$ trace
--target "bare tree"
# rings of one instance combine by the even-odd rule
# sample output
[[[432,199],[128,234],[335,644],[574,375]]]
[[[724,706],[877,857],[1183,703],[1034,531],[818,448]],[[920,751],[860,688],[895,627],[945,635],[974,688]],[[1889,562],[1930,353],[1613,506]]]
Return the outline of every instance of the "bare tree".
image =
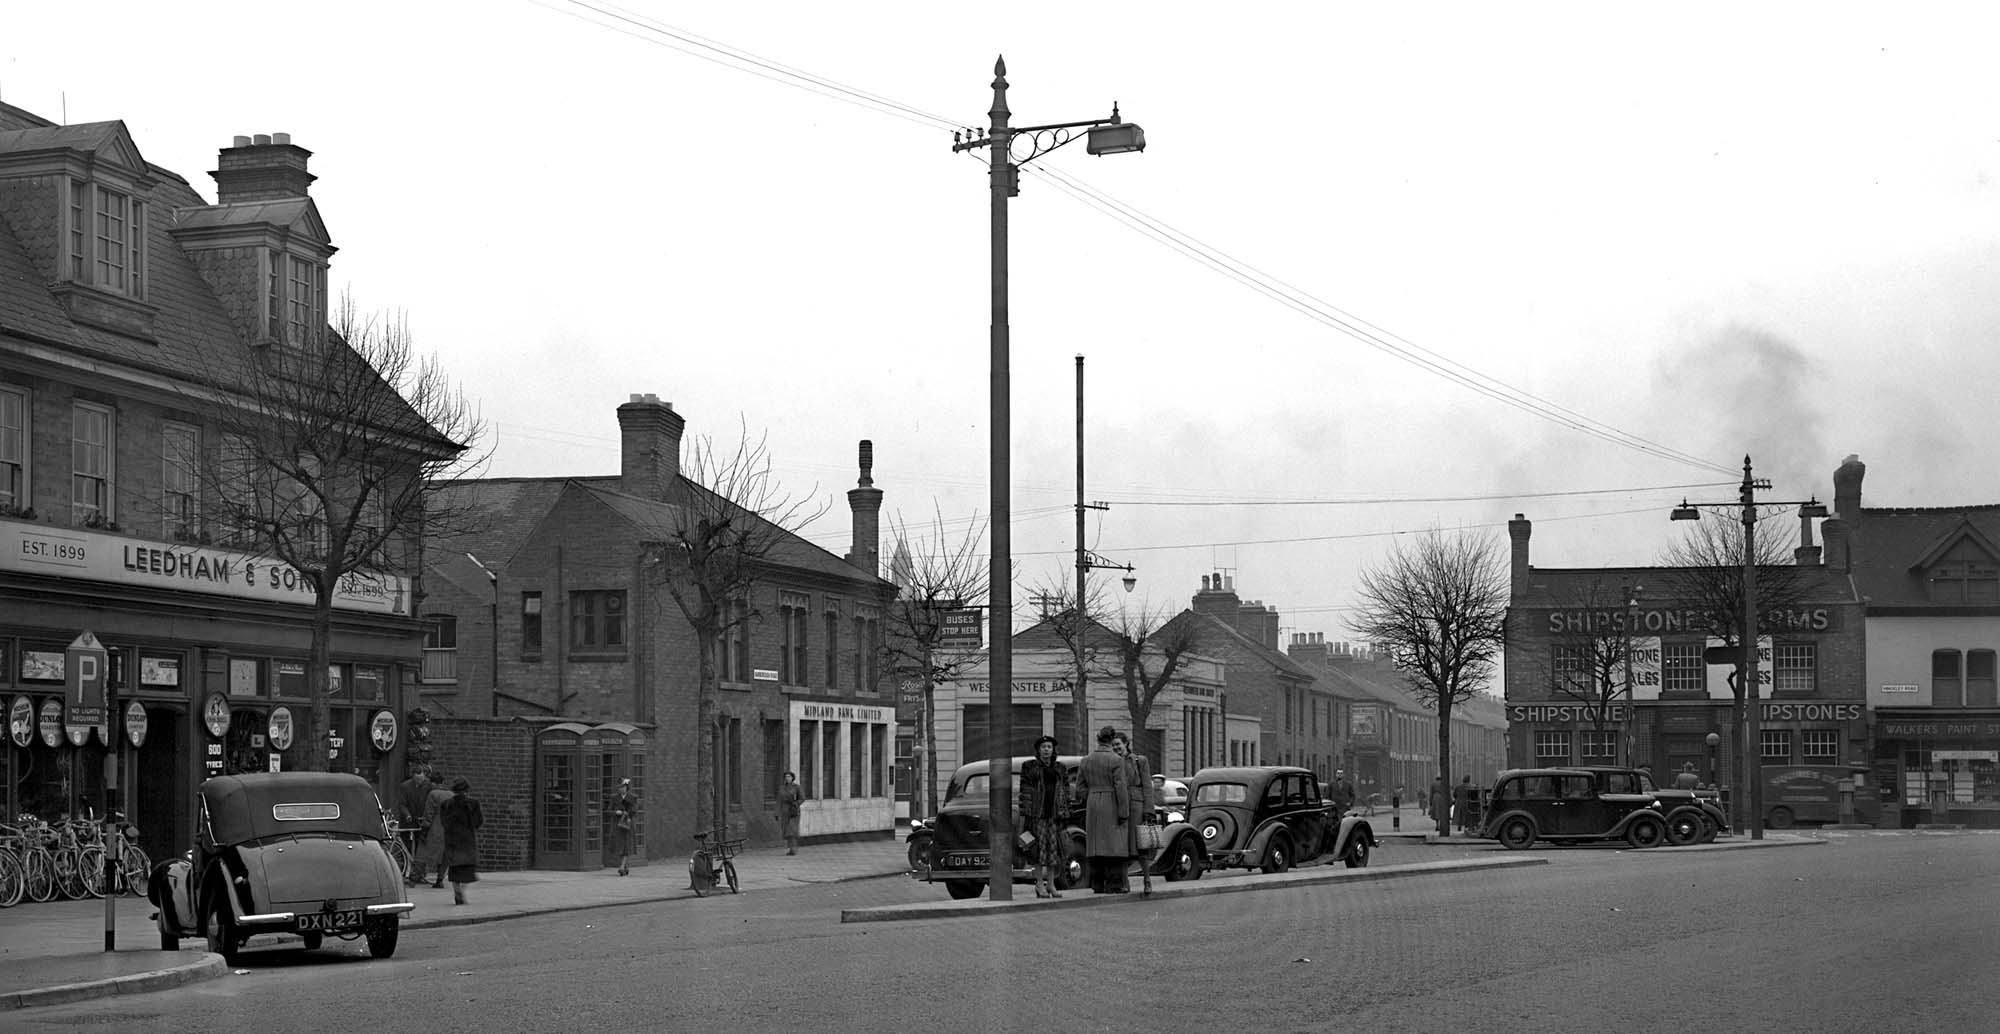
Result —
[[[1349,622],[1353,631],[1385,653],[1403,675],[1419,703],[1437,713],[1438,757],[1441,783],[1450,788],[1450,727],[1454,706],[1472,698],[1490,679],[1502,648],[1509,579],[1504,557],[1492,540],[1460,534],[1449,538],[1435,528],[1396,550],[1383,565],[1363,570],[1359,580],[1360,614]]]
[[[1074,659],[1074,671],[1070,679],[1073,717],[1073,753],[1086,753],[1091,749],[1093,724],[1089,706],[1088,687],[1092,668],[1104,669],[1099,654],[1105,637],[1091,634],[1091,627],[1104,628],[1104,623],[1090,619],[1090,615],[1106,613],[1106,594],[1095,585],[1085,593],[1081,610],[1077,607],[1074,588],[1065,575],[1040,584],[1029,600],[1040,607],[1039,620]]]
[[[258,346],[239,367],[211,363],[201,371],[186,398],[216,434],[210,452],[191,439],[172,447],[167,460],[201,489],[202,510],[185,497],[168,496],[170,533],[185,541],[216,541],[275,563],[253,576],[311,591],[311,641],[305,681],[310,708],[303,737],[307,769],[324,770],[323,738],[330,733],[329,674],[334,603],[338,595],[392,593],[391,579],[416,568],[424,538],[464,522],[467,514],[432,504],[441,489],[476,474],[486,458],[475,450],[485,425],[433,356],[418,355],[405,318],[365,315],[344,295],[330,332],[314,339]]]
[[[1116,638],[1114,645],[1120,667],[1134,744],[1141,744],[1154,703],[1162,692],[1170,686],[1189,658],[1200,646],[1200,624],[1194,620],[1166,620],[1161,612],[1141,608],[1135,611],[1121,610],[1113,621]],[[1156,766],[1163,764],[1162,743],[1145,744]]]
[[[900,590],[887,615],[883,646],[890,668],[915,675],[922,683],[921,741],[923,762],[916,767],[927,815],[935,815],[940,807],[934,770],[937,754],[934,689],[943,682],[952,681],[980,660],[979,648],[955,649],[943,646],[944,617],[949,611],[980,608],[986,603],[990,570],[978,548],[984,533],[984,521],[976,516],[956,538],[949,534],[941,512],[937,512],[930,534],[914,541],[900,515],[892,520],[892,533],[900,546],[889,576]]]
[[[760,615],[750,604],[753,589],[789,548],[812,549],[794,534],[824,512],[824,505],[813,511],[808,502],[782,496],[773,480],[764,438],[751,439],[746,425],[732,451],[719,453],[710,437],[691,439],[683,477],[672,487],[674,515],[664,529],[659,567],[664,584],[693,631],[698,653],[696,830],[716,829],[718,820],[714,763],[719,683],[718,656],[725,635],[735,629],[742,636]]]
[[[1703,519],[1689,528],[1685,538],[1667,548],[1662,562],[1671,569],[1668,578],[1673,595],[1695,613],[1700,630],[1739,656],[1746,637],[1744,603],[1744,528],[1739,520]],[[1766,533],[1752,537],[1756,600],[1760,616],[1805,602],[1812,586],[1806,568],[1796,564],[1792,555],[1794,539],[1786,533]],[[1736,670],[1728,677],[1733,704],[1731,740],[1737,763],[1737,785],[1742,789],[1732,795],[1732,822],[1738,830],[1748,828],[1751,780],[1758,775],[1753,767],[1758,747],[1745,742],[1747,698],[1743,672]]]

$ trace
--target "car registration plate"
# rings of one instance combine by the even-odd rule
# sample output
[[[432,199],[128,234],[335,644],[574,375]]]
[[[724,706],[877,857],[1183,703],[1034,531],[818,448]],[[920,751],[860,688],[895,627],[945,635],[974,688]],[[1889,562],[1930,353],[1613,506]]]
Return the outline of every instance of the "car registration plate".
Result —
[[[329,912],[301,914],[296,920],[299,931],[330,931],[346,929],[361,925],[362,917],[361,911],[356,909]]]
[[[957,869],[982,869],[988,867],[990,854],[983,852],[956,852],[945,854],[941,867]]]

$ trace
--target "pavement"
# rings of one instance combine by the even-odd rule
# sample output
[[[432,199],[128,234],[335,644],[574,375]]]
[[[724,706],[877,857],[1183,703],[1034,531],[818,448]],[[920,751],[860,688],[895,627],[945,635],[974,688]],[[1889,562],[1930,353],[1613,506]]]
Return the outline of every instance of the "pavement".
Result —
[[[109,951],[104,900],[23,903],[0,912],[0,1011],[54,1005],[94,998],[150,992],[225,975],[229,968],[198,939],[183,940],[181,951],[162,951],[150,902],[127,896],[114,902]],[[468,904],[453,906],[450,889],[411,888],[417,909],[403,918],[404,931],[484,923],[544,914],[692,898],[685,861],[671,857],[634,867],[627,878],[607,869],[578,872],[535,870],[484,873],[468,890]],[[1399,823],[1386,811],[1369,817],[1378,839],[1494,848],[1461,859],[1351,870],[1338,866],[1310,866],[1287,873],[1245,879],[1223,876],[1173,884],[1155,878],[1153,897],[1198,895],[1330,881],[1366,881],[1546,863],[1534,853],[1501,852],[1492,842],[1438,832],[1432,821],[1406,808]],[[908,874],[903,828],[896,835],[802,846],[795,857],[776,847],[748,847],[735,858],[742,892]],[[988,915],[1011,910],[1094,906],[1141,900],[1142,895],[1104,896],[1073,892],[1060,899],[1035,899],[1024,885],[1011,902],[946,900],[940,887],[937,902],[844,911],[842,922],[930,918],[945,915]],[[1673,849],[1687,851],[1823,842],[1803,836],[1754,842],[1738,836],[1709,846]],[[250,941],[249,950],[281,941],[267,934]]]

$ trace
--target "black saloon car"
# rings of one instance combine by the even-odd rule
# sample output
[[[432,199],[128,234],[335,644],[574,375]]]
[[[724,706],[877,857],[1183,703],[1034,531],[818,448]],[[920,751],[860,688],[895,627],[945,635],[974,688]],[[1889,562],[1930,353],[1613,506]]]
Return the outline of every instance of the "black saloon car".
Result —
[[[1377,843],[1366,818],[1335,815],[1332,802],[1321,796],[1319,784],[1310,770],[1291,766],[1207,767],[1189,779],[1189,821],[1202,837],[1212,867],[1256,868],[1271,874],[1321,858],[1338,859],[1351,868],[1366,866]]]
[[[1501,773],[1487,800],[1485,820],[1477,835],[1512,849],[1527,849],[1540,840],[1567,843],[1623,839],[1634,848],[1650,848],[1667,842],[1669,807],[1643,785],[1636,770],[1566,767],[1511,770]]]
[[[161,948],[176,951],[181,937],[207,937],[208,949],[234,964],[245,939],[263,933],[297,934],[309,950],[319,947],[324,937],[365,938],[371,956],[386,959],[396,950],[401,915],[412,911],[400,870],[383,847],[386,830],[381,807],[368,781],[352,774],[285,772],[213,777],[201,784],[195,846],[183,855],[157,865],[150,878],[148,898],[157,906]]]

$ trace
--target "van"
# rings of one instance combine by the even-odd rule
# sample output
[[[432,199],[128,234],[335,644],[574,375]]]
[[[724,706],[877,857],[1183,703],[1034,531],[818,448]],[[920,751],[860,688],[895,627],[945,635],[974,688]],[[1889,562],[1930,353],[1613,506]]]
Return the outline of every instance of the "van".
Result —
[[[1840,823],[1841,783],[1853,779],[1853,815],[1850,822],[1875,826],[1879,817],[1879,801],[1876,794],[1867,789],[1869,767],[1861,765],[1767,765],[1762,765],[1764,824],[1766,828],[1785,829],[1800,823]]]

